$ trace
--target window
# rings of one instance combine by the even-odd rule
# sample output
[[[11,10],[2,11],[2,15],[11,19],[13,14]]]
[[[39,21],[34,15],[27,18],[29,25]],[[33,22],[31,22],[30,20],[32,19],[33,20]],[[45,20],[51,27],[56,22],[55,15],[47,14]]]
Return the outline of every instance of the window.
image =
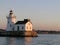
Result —
[[[23,25],[22,28],[23,30]]]
[[[19,26],[17,26],[17,31],[19,31]]]
[[[29,24],[30,26],[30,23]]]
[[[9,24],[9,21],[8,22]]]
[[[27,28],[28,30],[28,25]]]
[[[31,30],[31,27],[30,28]]]
[[[14,27],[12,28],[13,30],[14,32]]]
[[[11,23],[10,26],[11,27],[12,27]]]

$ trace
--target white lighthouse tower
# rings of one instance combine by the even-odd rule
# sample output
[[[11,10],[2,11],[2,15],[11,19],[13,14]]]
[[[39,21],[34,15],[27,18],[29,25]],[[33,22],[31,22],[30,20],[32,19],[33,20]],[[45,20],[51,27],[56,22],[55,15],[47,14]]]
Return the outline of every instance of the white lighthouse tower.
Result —
[[[7,29],[5,30],[10,31],[14,30],[14,25],[16,22],[16,16],[14,15],[12,10],[10,10],[9,15],[7,17]]]

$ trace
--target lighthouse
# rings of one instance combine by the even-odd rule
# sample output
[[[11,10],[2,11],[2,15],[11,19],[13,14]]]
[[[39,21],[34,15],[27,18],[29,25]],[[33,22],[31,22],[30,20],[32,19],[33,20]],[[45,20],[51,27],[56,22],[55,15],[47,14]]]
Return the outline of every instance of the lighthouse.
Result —
[[[30,19],[25,19],[21,21],[16,21],[16,16],[14,15],[12,9],[11,11],[10,9],[9,14],[7,17],[7,29],[5,30],[10,31],[32,31],[33,28],[31,27],[33,27],[32,23]]]
[[[14,25],[16,22],[16,16],[14,15],[12,9],[11,11],[10,9],[9,14],[7,17],[7,29],[5,30],[9,31],[13,31],[11,30],[14,29]]]

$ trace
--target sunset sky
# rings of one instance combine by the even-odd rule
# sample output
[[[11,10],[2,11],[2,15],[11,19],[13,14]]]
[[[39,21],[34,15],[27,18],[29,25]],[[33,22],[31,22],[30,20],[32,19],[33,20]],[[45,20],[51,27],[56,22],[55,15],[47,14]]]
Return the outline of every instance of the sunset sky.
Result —
[[[10,10],[12,9],[13,10],[16,17],[17,21],[19,20],[23,20],[25,18],[31,19],[32,23],[33,23],[34,29],[40,29],[44,30],[42,29],[47,30],[60,30],[60,0],[0,0],[0,28],[6,28],[7,21],[6,16],[8,16]]]

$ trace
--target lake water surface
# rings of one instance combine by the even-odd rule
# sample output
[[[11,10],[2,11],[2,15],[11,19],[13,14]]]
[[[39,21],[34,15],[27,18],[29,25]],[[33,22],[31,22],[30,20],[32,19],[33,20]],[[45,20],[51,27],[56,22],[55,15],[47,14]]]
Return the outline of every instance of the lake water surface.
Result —
[[[39,34],[38,37],[23,37],[25,38],[21,37],[17,38],[11,37],[0,37],[0,45],[60,45],[60,34]]]

